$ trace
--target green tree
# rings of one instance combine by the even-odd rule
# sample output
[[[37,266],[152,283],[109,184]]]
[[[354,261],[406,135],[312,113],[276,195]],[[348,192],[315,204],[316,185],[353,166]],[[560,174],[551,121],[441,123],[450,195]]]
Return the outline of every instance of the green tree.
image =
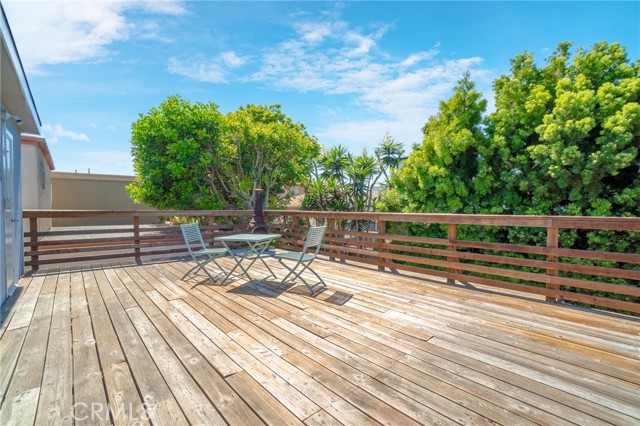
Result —
[[[303,124],[295,123],[282,112],[279,105],[263,106],[249,105],[226,115],[223,120],[226,155],[224,167],[210,167],[211,186],[225,207],[243,206],[245,208],[253,208],[253,191],[257,188],[264,189],[264,206],[279,207],[286,205],[291,195],[290,189],[304,181],[309,172],[312,161],[319,154],[319,146],[314,138],[308,135]]]
[[[579,48],[572,59],[570,43],[564,42],[548,57],[544,66],[539,67],[530,53],[518,54],[511,62],[511,71],[494,81],[495,111],[483,121],[481,117],[484,107],[473,94],[472,86],[466,75],[451,99],[441,104],[439,114],[429,119],[424,128],[425,137],[422,145],[415,147],[405,164],[391,179],[392,188],[379,207],[392,210],[431,212],[487,213],[534,215],[640,216],[640,60],[630,61],[624,48],[618,44],[598,43],[588,50]],[[560,233],[560,247],[587,250],[640,253],[640,233],[589,230]],[[546,244],[546,232],[539,228],[495,228],[458,226],[458,238],[541,246]],[[416,226],[406,225],[408,232],[415,235],[445,237],[446,228],[436,225]],[[613,266],[616,262],[570,259],[564,260],[605,267]],[[597,280],[628,285],[638,285],[630,280],[602,277]],[[588,294],[602,295],[592,290],[580,290]],[[637,269],[636,265],[626,263],[625,268]],[[632,296],[619,296],[623,299],[634,300]],[[577,275],[559,272],[567,277]]]
[[[478,168],[478,146],[483,143],[484,137],[482,125],[486,102],[475,89],[467,72],[456,86],[454,94],[448,101],[440,103],[439,113],[429,119],[423,128],[424,138],[421,146],[415,146],[414,150],[391,180],[396,192],[389,193],[389,197],[395,197],[398,192],[406,198],[407,210],[418,212],[444,212],[473,213],[478,211],[478,201],[474,188],[474,181]]]
[[[136,202],[144,202],[161,209],[218,209],[253,208],[253,189],[263,188],[265,206],[278,207],[287,202],[290,189],[305,179],[313,158],[317,155],[319,147],[315,139],[308,135],[303,125],[294,123],[276,106],[247,106],[223,116],[214,103],[191,103],[177,96],[170,97],[132,124],[132,151],[137,175],[135,182],[127,186],[128,193]]]
[[[389,171],[398,165],[403,152],[402,145],[394,140],[392,136],[387,132],[379,145],[375,150],[375,155],[370,155],[365,149],[360,156],[354,156],[343,146],[339,145],[324,151],[315,163],[307,185],[305,196],[302,207],[307,210],[349,211],[373,211],[376,200],[375,193],[376,186],[382,176],[389,176]]]
[[[345,170],[352,160],[352,156],[349,152],[347,148],[342,145],[337,145],[323,152],[317,163],[322,169],[321,176],[325,178],[333,178],[339,182],[344,184],[345,176]]]
[[[214,103],[190,103],[177,96],[170,96],[157,107],[153,107],[146,115],[140,114],[139,119],[132,124],[132,146],[133,162],[136,178],[134,182],[126,187],[128,194],[137,202],[143,202],[160,209],[210,209],[222,207],[220,201],[211,190],[207,180],[208,168],[211,163],[219,162],[222,145],[222,116]]]
[[[436,212],[572,215],[639,216],[640,209],[640,61],[630,62],[625,49],[618,44],[598,43],[589,50],[579,49],[572,61],[570,43],[564,41],[547,59],[545,66],[541,68],[536,65],[532,54],[525,52],[511,60],[511,72],[494,81],[495,111],[484,120],[482,116],[486,105],[475,90],[467,73],[459,83],[452,97],[441,104],[439,113],[428,120],[423,129],[425,135],[422,145],[415,147],[403,166],[390,179],[395,190],[390,205],[407,211]]]
[[[601,42],[588,51],[580,49],[571,64],[568,43],[562,43],[548,59],[545,68],[537,69],[530,54],[519,55],[513,62],[511,75],[501,77],[495,82],[496,110],[489,118],[488,141],[480,150],[482,161],[479,178],[495,197],[484,201],[492,211],[515,214],[588,215],[638,215],[640,208],[638,171],[640,140],[640,79],[638,64],[629,63],[625,49],[618,45]]]
[[[400,165],[404,151],[402,144],[398,142],[396,142],[392,135],[387,131],[383,137],[382,141],[379,146],[375,150],[375,154],[380,165],[381,175],[378,176],[384,176],[385,180],[388,181],[390,176],[389,173],[393,173]]]

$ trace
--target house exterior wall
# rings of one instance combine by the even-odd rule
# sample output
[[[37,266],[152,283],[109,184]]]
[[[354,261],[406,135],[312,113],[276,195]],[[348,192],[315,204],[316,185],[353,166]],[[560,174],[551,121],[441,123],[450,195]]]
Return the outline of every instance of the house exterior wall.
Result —
[[[76,173],[52,172],[52,184],[53,190],[52,209],[79,210],[154,210],[146,204],[135,204],[126,192],[125,186],[134,181],[134,176]],[[131,218],[62,218],[53,220],[52,226],[73,226],[114,225],[131,224]],[[141,218],[141,223],[156,223],[158,219],[152,218]]]
[[[52,209],[52,191],[51,174],[53,166],[50,155],[42,149],[46,149],[46,143],[43,138],[22,135],[21,144],[21,161],[22,171],[21,175],[22,183],[22,203],[23,209]],[[38,231],[45,231],[51,228],[52,222],[50,218],[38,219]],[[24,219],[23,224],[24,229],[27,230],[29,226],[28,221]]]
[[[0,2],[0,157],[2,161],[0,168],[0,188],[0,263],[0,305],[4,302],[13,292],[24,271],[22,216],[21,169],[21,132],[37,135],[41,134],[41,121],[27,79],[2,3]]]

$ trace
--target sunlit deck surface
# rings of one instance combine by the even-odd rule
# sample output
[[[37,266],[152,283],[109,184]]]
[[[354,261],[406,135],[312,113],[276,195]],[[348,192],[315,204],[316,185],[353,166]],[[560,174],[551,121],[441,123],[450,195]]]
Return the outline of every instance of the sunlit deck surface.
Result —
[[[204,274],[184,282],[180,278],[193,262],[176,260],[130,266],[84,267],[40,272],[23,280],[14,297],[5,304],[0,331],[0,424],[137,424],[327,425],[490,424],[513,425],[640,425],[640,321],[630,317],[545,303],[530,296],[502,294],[470,284],[447,285],[442,279],[381,272],[368,267],[319,260],[314,267],[330,284],[324,292],[312,298],[299,288],[257,291],[243,278],[221,286],[201,283]],[[266,275],[256,266],[256,276]]]

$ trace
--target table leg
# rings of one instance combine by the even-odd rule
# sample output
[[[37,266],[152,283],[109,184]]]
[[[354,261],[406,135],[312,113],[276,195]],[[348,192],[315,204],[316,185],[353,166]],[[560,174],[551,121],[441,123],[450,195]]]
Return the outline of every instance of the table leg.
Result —
[[[276,277],[276,275],[265,261],[263,255],[271,241],[257,243],[247,242],[248,249],[244,251],[242,255],[238,256],[230,249],[225,241],[221,241],[236,263],[236,264],[220,284],[225,282],[227,278],[233,274],[238,267],[242,270],[243,274],[246,275],[250,282],[257,288],[256,284],[250,275],[249,271],[253,264],[259,259],[268,270],[271,275],[260,281],[262,281],[270,277]],[[248,265],[246,268],[241,263],[251,255],[255,256]]]
[[[242,266],[242,262],[248,255],[246,254],[239,257],[229,248],[225,241],[221,241],[227,250],[230,254],[232,258],[236,263],[236,264],[225,278],[221,283],[222,285],[233,273],[239,266],[242,272],[250,278],[247,270]],[[250,252],[252,250],[248,250],[244,253]]]

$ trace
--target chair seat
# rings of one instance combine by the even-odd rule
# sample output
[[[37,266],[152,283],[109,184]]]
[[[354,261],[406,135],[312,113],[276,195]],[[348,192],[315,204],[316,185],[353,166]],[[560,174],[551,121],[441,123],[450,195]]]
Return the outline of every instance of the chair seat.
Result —
[[[206,248],[208,249],[203,249],[197,252],[194,253],[197,255],[219,255],[227,253],[227,250],[224,248]]]
[[[298,252],[286,251],[286,252],[274,254],[275,259],[284,259],[289,260],[306,262],[315,258],[317,256],[314,254],[305,254]]]
[[[196,274],[200,271],[205,272],[214,283],[218,277],[213,275],[205,268],[210,263],[215,264],[225,278],[229,275],[215,259],[227,255],[228,253],[226,248],[208,248],[203,239],[197,223],[188,223],[180,225],[186,247],[191,257],[195,264],[192,268],[183,275],[182,280],[191,274]],[[196,250],[193,246],[200,246],[200,250]]]

